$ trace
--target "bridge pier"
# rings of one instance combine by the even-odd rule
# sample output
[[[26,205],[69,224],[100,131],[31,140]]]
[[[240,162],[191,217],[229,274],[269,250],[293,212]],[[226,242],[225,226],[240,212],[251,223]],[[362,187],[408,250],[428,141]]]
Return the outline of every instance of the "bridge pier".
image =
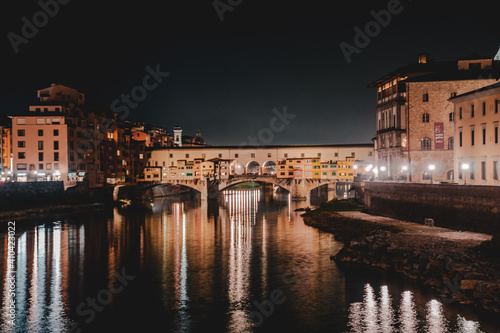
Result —
[[[336,183],[331,183],[327,185],[327,194],[328,192],[327,200],[330,201],[336,199],[337,199]]]
[[[290,186],[290,192],[292,200],[305,200],[309,201],[310,199],[310,191],[307,185],[305,180],[299,179],[295,179]]]

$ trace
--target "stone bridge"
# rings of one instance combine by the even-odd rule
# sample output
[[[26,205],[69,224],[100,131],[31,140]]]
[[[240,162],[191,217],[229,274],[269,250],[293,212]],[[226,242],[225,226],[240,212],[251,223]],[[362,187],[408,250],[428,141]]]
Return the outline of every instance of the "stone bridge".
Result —
[[[287,191],[291,194],[293,200],[308,200],[310,196],[310,191],[319,187],[326,185],[328,186],[328,199],[330,200],[336,197],[336,185],[338,181],[335,179],[283,179],[270,175],[242,175],[240,176],[233,176],[228,179],[205,179],[183,180],[177,180],[165,179],[161,181],[151,183],[151,185],[144,188],[144,190],[154,187],[168,184],[173,185],[178,185],[188,187],[201,193],[202,199],[214,199],[218,197],[219,192],[224,190],[232,186],[243,183],[254,182],[269,183],[280,187]]]

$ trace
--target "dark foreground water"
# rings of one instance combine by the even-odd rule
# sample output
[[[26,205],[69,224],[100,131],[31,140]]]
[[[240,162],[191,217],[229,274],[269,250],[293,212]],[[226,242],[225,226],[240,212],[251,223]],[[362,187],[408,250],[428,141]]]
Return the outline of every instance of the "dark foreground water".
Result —
[[[427,291],[416,283],[395,275],[355,266],[339,266],[329,258],[342,247],[332,236],[305,225],[295,208],[306,204],[290,202],[288,197],[258,190],[240,190],[224,191],[218,204],[202,202],[197,197],[156,199],[144,208],[116,208],[112,210],[61,217],[58,221],[40,219],[30,222],[18,222],[9,229],[4,223],[0,237],[1,332],[370,332],[498,332],[493,316],[452,304],[446,299]]]

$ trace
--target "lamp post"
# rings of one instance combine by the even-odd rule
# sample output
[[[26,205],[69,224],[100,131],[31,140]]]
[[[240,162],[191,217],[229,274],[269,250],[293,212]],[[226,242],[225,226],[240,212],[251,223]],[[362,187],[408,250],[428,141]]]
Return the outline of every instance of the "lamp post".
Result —
[[[406,172],[408,170],[408,166],[404,165],[402,167],[403,176],[405,181],[407,181],[407,177]]]
[[[463,165],[462,163],[462,168],[464,175],[464,185],[466,185],[466,171],[469,167],[469,165],[464,163]]]
[[[433,182],[433,172],[435,168],[435,165],[431,164],[428,168],[429,168],[431,176],[431,185]]]
[[[384,177],[383,173],[386,171],[386,167],[385,166],[381,166],[380,169],[381,173],[382,172],[381,176],[383,179],[386,178],[388,177]]]

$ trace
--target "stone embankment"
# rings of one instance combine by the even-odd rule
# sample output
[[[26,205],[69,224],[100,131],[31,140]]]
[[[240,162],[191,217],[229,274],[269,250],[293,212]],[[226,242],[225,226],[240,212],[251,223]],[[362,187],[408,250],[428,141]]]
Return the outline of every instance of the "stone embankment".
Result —
[[[450,229],[428,226],[367,214],[357,211],[337,212],[332,214],[329,223],[333,225],[362,220],[380,225],[380,229],[348,239],[344,236],[336,234],[336,238],[344,242],[344,247],[331,258],[338,262],[357,263],[401,273],[411,279],[419,280],[424,284],[434,289],[444,302],[456,302],[476,305],[488,310],[500,312],[500,261],[498,257],[500,246],[498,237],[479,233],[455,231]],[[323,215],[320,227],[324,230],[324,207],[319,213],[313,212],[305,215],[304,219],[307,224],[315,226],[318,214]],[[393,227],[399,230],[388,231],[386,227]],[[335,227],[336,231],[344,228]]]

